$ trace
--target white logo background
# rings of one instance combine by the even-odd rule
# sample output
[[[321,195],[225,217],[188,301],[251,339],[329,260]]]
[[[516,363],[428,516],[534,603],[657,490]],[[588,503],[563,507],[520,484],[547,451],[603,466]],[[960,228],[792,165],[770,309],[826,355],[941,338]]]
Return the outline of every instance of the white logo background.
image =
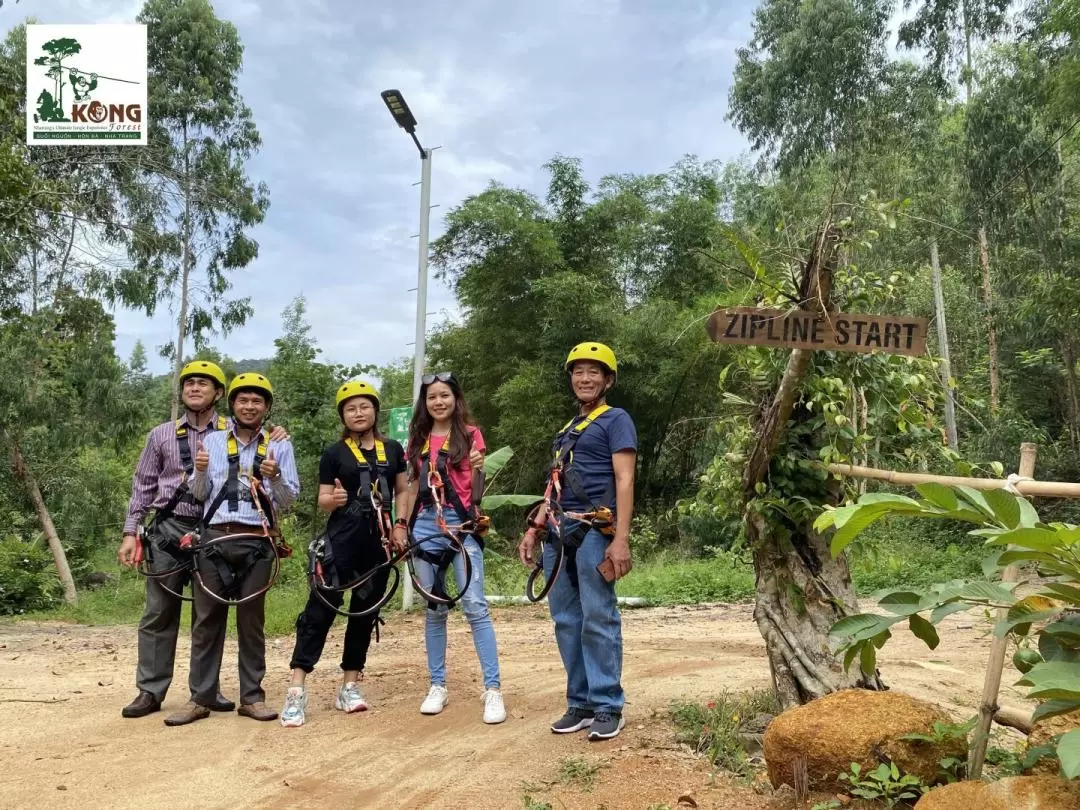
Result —
[[[147,70],[147,26],[140,24],[26,25],[27,47],[27,75],[26,124],[28,145],[60,146],[73,145],[118,146],[146,145],[148,109]],[[66,38],[75,39],[81,46],[81,51],[63,59],[62,111],[65,117],[71,119],[75,95],[71,85],[69,68],[75,68],[83,75],[98,74],[98,85],[82,103],[99,102],[107,107],[113,104],[139,104],[142,112],[140,122],[115,123],[86,121],[50,122],[35,119],[42,91],[48,91],[57,103],[55,80],[47,75],[50,65],[35,65],[35,60],[47,53],[42,49],[46,42]],[[102,136],[110,132],[132,133],[138,137],[115,138]]]

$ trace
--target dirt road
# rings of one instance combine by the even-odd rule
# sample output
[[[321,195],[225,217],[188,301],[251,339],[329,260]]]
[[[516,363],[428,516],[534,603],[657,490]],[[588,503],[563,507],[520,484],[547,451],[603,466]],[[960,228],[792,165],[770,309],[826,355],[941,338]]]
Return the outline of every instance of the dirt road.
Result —
[[[16,623],[0,623],[0,759],[5,763],[0,808],[272,808],[340,806],[363,808],[521,808],[530,783],[533,797],[554,807],[627,810],[676,805],[680,794],[691,790],[699,808],[755,809],[773,806],[747,786],[720,776],[712,780],[708,765],[676,744],[666,712],[672,700],[710,699],[721,691],[767,686],[769,673],[762,642],[746,605],[624,610],[627,729],[613,741],[589,744],[582,735],[552,735],[546,725],[562,711],[563,675],[545,607],[495,609],[508,720],[497,727],[482,724],[477,662],[467,627],[458,610],[450,621],[449,706],[440,716],[426,717],[417,712],[427,686],[420,613],[391,616],[371,654],[365,688],[372,710],[348,717],[332,709],[344,620],[333,629],[323,662],[309,680],[308,725],[296,730],[223,713],[182,728],[166,728],[163,717],[186,701],[187,639],[182,639],[175,680],[163,712],[138,720],[121,719],[120,708],[134,696],[135,628]],[[940,649],[932,654],[902,629],[881,656],[884,679],[893,688],[936,701],[965,717],[973,714],[987,652],[978,615],[958,613],[945,621]],[[287,684],[291,638],[268,642],[267,700],[279,707]],[[568,756],[603,765],[589,790],[578,784],[559,785],[560,761]],[[222,689],[233,700],[238,694],[234,638],[228,639]],[[1011,670],[1004,677],[1003,701],[1024,705]]]

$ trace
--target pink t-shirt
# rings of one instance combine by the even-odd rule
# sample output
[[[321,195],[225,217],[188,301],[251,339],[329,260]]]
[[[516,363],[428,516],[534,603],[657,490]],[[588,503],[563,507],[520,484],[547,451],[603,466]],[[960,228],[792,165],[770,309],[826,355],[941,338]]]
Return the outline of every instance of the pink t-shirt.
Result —
[[[451,482],[463,505],[467,509],[471,508],[472,486],[472,478],[473,472],[467,455],[459,465],[449,465],[449,475]],[[435,466],[437,459],[437,455],[446,437],[432,434],[429,438],[430,463]],[[469,424],[468,428],[472,442],[472,447],[481,452],[485,452],[486,448],[482,432],[475,426]]]

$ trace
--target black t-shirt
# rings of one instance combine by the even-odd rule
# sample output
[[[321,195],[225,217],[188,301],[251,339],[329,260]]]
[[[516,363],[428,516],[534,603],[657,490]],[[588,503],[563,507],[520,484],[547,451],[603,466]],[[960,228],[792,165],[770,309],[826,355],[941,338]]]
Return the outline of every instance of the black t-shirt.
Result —
[[[320,484],[333,486],[335,479],[339,479],[349,495],[347,505],[336,509],[329,515],[326,530],[335,547],[335,552],[344,551],[344,546],[367,540],[378,540],[377,529],[373,515],[368,520],[362,519],[357,496],[363,481],[361,468],[352,452],[343,439],[324,449],[320,462],[319,476]],[[407,470],[404,451],[400,443],[391,439],[385,439],[384,446],[387,464],[385,468],[386,487],[392,500],[394,496],[396,475]],[[367,449],[357,444],[369,466],[370,481],[375,484],[375,475],[379,473],[375,448]],[[384,508],[390,510],[392,501],[384,504]],[[370,500],[364,500],[364,506],[370,506]],[[366,499],[370,496],[366,492],[361,495]]]

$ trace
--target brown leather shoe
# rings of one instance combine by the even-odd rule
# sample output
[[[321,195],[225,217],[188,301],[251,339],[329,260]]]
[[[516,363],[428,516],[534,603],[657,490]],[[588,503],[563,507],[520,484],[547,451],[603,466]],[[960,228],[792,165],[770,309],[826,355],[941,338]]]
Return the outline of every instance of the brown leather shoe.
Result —
[[[237,711],[239,715],[248,717],[260,721],[271,721],[277,719],[278,713],[267,706],[264,702],[260,701],[252,704],[242,704]]]
[[[126,718],[136,718],[143,717],[160,710],[161,706],[160,702],[150,693],[146,691],[140,691],[137,697],[130,703],[122,709],[122,716]]]
[[[178,726],[185,725],[210,716],[210,710],[206,707],[198,704],[193,701],[189,701],[182,709],[166,718],[164,722],[168,726]]]

